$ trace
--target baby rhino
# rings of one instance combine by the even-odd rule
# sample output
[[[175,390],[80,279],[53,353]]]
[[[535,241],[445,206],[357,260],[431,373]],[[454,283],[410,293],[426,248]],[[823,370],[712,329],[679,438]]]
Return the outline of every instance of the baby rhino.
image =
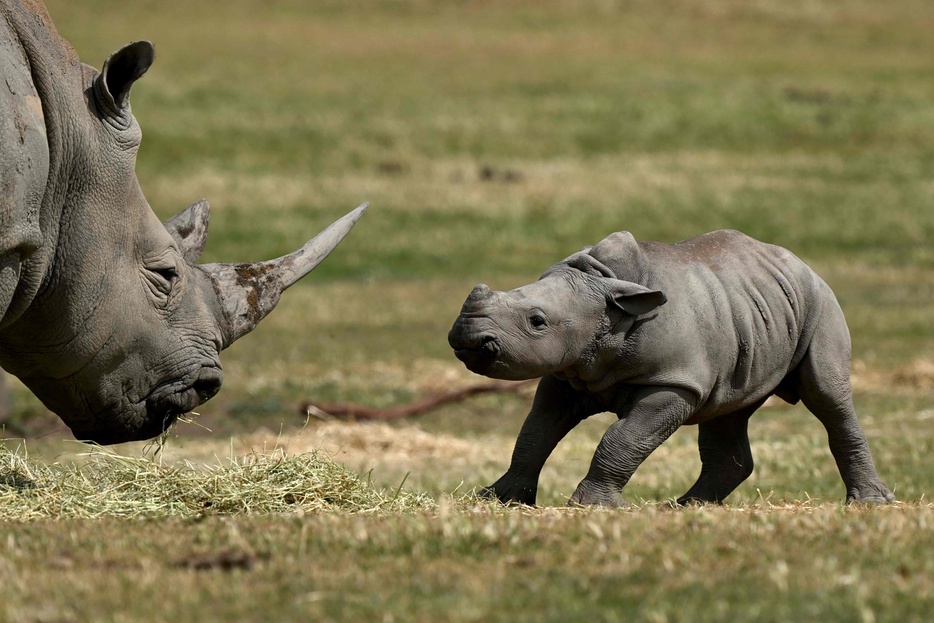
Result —
[[[882,503],[895,498],[878,476],[853,407],[850,380],[850,336],[841,310],[829,286],[791,252],[733,231],[716,231],[677,243],[637,242],[629,232],[618,232],[552,266],[538,281],[508,292],[495,292],[483,284],[473,288],[449,334],[450,346],[471,371],[494,378],[516,380],[542,377],[530,412],[518,436],[508,471],[482,492],[504,502],[535,503],[540,470],[557,443],[584,418],[608,410],[618,416],[597,447],[588,472],[570,499],[572,505],[621,506],[621,491],[641,463],[682,424],[698,424],[702,470],[696,482],[677,502],[721,502],[754,470],[746,426],[751,415],[773,394],[793,404],[800,399],[827,429],[830,448],[846,487],[846,501]]]

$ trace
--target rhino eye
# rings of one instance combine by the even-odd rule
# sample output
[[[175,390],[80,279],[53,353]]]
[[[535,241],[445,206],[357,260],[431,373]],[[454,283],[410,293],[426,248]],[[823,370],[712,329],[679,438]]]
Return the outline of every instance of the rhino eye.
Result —
[[[530,323],[533,327],[538,328],[542,327],[546,325],[546,321],[541,315],[535,314],[530,317],[529,320]]]
[[[159,268],[153,268],[148,271],[152,274],[151,282],[160,293],[166,295],[170,294],[173,287],[178,278],[178,273],[175,267],[163,267]]]
[[[178,273],[174,267],[164,268],[155,269],[152,271],[160,275],[164,279],[171,282],[178,277]]]

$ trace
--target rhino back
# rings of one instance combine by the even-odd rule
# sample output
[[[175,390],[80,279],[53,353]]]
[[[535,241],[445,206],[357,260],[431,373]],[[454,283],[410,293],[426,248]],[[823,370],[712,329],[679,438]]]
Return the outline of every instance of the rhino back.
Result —
[[[664,292],[669,301],[658,310],[657,320],[644,323],[636,335],[638,356],[651,361],[666,381],[694,390],[705,407],[700,414],[710,416],[751,404],[771,393],[804,356],[824,301],[833,296],[828,287],[809,267],[788,250],[758,241],[738,231],[720,230],[671,245],[655,242],[635,242],[624,252],[617,249],[601,258],[623,279],[639,279],[639,283]]]

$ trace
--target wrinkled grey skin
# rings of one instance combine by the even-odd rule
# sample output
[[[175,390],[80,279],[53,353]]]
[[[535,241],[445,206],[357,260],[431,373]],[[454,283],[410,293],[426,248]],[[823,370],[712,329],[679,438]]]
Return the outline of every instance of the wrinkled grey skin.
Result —
[[[701,475],[678,503],[720,502],[751,474],[754,465],[746,430],[749,418],[773,393],[793,404],[800,400],[825,425],[833,455],[845,484],[847,502],[886,502],[895,498],[878,476],[853,407],[850,382],[850,337],[841,309],[828,285],[791,252],[733,231],[717,231],[674,244],[636,241],[629,232],[619,232],[551,267],[538,281],[508,292],[495,292],[480,284],[471,292],[449,334],[449,343],[470,370],[494,378],[515,380],[542,377],[533,404],[519,435],[508,472],[483,492],[502,501],[535,504],[539,473],[556,444],[577,424],[594,413],[609,411],[619,416],[597,447],[589,471],[572,496],[570,505],[622,506],[621,491],[641,462],[682,424],[698,424]]]
[[[108,58],[101,73],[80,62],[70,45],[59,37],[43,5],[37,0],[0,0],[0,283],[0,366],[18,377],[82,439],[111,443],[150,438],[160,433],[178,417],[217,393],[222,380],[219,352],[246,333],[275,306],[281,292],[325,258],[363,213],[365,205],[345,216],[292,255],[259,264],[194,264],[205,244],[209,211],[207,201],[198,201],[163,226],[145,200],[133,169],[142,134],[129,106],[130,86],[146,72],[155,57],[150,42],[129,44]]]

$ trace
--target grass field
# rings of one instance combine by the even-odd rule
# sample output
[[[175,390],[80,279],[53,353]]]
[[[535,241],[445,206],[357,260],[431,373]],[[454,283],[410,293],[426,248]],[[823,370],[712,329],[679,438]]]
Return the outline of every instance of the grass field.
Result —
[[[722,1],[438,2],[427,0],[313,2],[48,0],[58,30],[95,67],[125,42],[146,37],[157,45],[157,63],[134,88],[132,102],[144,136],[137,169],[147,199],[163,219],[205,196],[214,214],[204,261],[260,260],[285,253],[366,199],[373,207],[327,262],[285,295],[279,307],[256,331],[224,353],[225,386],[192,423],[177,426],[160,456],[165,465],[224,465],[242,454],[321,450],[361,478],[360,486],[383,499],[416,494],[418,504],[237,511],[177,512],[120,499],[95,518],[30,490],[0,485],[6,540],[0,539],[0,621],[244,620],[422,621],[567,620],[713,621],[732,620],[924,621],[934,606],[932,548],[934,462],[934,25],[934,5],[924,1]],[[696,429],[681,430],[642,466],[625,492],[635,509],[613,512],[559,509],[583,474],[609,417],[594,417],[568,438],[545,469],[538,509],[499,509],[468,495],[503,472],[530,395],[486,396],[402,424],[370,425],[306,421],[299,405],[309,400],[388,406],[477,381],[451,356],[445,336],[471,286],[481,281],[502,290],[534,280],[550,264],[618,229],[668,243],[716,228],[733,228],[791,249],[814,267],[836,291],[852,331],[857,406],[881,474],[902,502],[878,510],[842,508],[843,492],[820,425],[800,406],[763,408],[749,426],[757,470],[720,508],[666,510],[697,476]],[[53,469],[48,482],[73,483],[67,464],[85,462],[63,425],[13,380],[14,415],[6,436],[25,436],[31,470]],[[29,497],[45,514],[25,521],[11,510]],[[139,458],[143,445],[127,445],[117,451]]]

